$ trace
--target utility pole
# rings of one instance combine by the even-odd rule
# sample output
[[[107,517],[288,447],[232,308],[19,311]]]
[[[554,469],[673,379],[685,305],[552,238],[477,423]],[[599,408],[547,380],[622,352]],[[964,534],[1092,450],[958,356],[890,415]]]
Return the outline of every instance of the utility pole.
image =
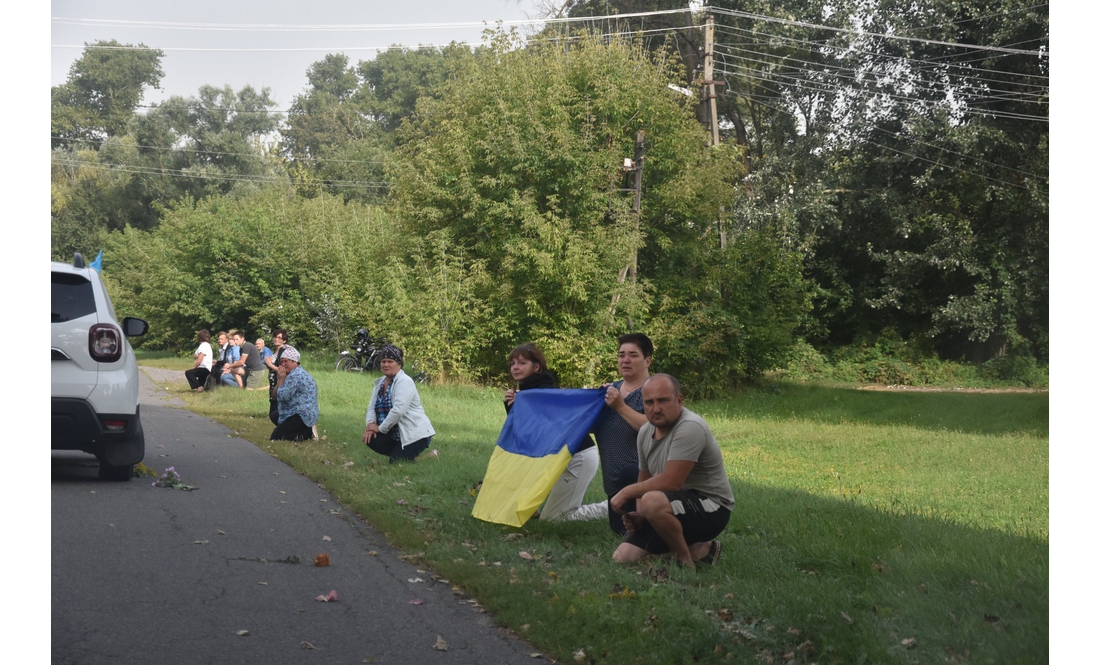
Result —
[[[633,187],[624,189],[611,189],[609,195],[613,196],[615,192],[633,192],[634,196],[631,213],[635,230],[640,229],[642,171],[644,160],[644,147],[645,131],[638,131],[636,135],[634,161],[626,160],[630,166],[624,165],[624,170],[633,172]],[[618,273],[618,283],[623,285],[629,275],[632,285],[636,285],[637,276],[638,253],[636,247],[632,253],[631,261]],[[609,311],[613,319],[620,297],[620,293],[616,293],[612,296]],[[633,327],[633,319],[628,319],[627,323],[628,327]],[[609,212],[611,203],[609,199]]]
[[[714,76],[714,18],[712,14],[706,15],[705,32],[703,87],[703,98],[708,106],[711,135],[711,147],[719,146],[719,139],[717,105]],[[717,225],[719,232],[720,248],[724,250],[727,245],[727,234],[721,219],[719,219]]]
[[[713,76],[714,64],[713,60],[714,50],[714,19],[713,15],[708,14],[706,18],[705,31],[704,64],[703,82],[704,86],[703,99],[707,101],[709,109],[709,117],[711,133],[711,145],[716,146],[719,142],[717,108],[716,103],[715,82]]]
[[[644,162],[644,142],[645,132],[640,130],[636,135],[634,163],[634,200],[632,211],[636,229],[640,227],[642,171]],[[636,284],[637,278],[637,249],[633,251],[632,264],[628,271],[632,284]]]

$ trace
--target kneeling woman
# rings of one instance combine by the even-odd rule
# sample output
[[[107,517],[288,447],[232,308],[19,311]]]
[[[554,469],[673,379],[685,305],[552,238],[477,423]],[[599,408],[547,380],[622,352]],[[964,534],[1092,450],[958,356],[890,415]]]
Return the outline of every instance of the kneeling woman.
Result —
[[[381,357],[380,366],[383,377],[375,381],[366,415],[366,427],[362,440],[372,450],[390,458],[390,463],[400,460],[412,460],[429,447],[435,432],[423,409],[415,383],[403,370],[403,353],[397,346],[387,345],[380,352]],[[433,450],[427,455],[438,458],[438,451]]]
[[[539,514],[540,519],[556,521],[607,519],[607,502],[583,505],[584,494],[598,471],[599,456],[592,440],[589,436],[577,453],[573,455],[566,469],[551,490]],[[510,412],[517,390],[557,388],[556,376],[548,370],[544,353],[533,344],[518,345],[508,356],[511,377],[517,382],[517,389],[509,389],[504,393],[505,412]]]

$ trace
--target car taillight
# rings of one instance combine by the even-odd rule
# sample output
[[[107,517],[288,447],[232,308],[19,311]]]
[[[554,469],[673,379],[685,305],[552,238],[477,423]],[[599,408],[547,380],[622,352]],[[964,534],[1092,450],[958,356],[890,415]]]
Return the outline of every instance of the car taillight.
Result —
[[[103,422],[105,427],[109,432],[119,432],[124,431],[126,427],[126,422],[124,421],[108,420]]]
[[[118,361],[121,357],[123,348],[121,331],[112,324],[94,324],[89,330],[89,352],[93,360],[106,363]]]

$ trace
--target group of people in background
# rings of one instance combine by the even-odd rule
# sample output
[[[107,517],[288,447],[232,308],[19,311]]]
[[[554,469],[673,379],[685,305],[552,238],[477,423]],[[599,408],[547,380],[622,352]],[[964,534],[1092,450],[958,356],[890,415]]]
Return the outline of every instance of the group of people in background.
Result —
[[[216,354],[210,344],[211,334],[207,328],[197,332],[198,346],[193,354],[196,364],[184,374],[193,392],[202,392],[220,384],[250,390],[261,390],[264,372],[266,368],[269,397],[269,418],[276,427],[271,436],[272,440],[315,440],[319,438],[316,426],[319,414],[315,381],[301,365],[300,353],[288,343],[289,337],[285,329],[274,329],[272,336],[272,347],[268,347],[262,337],[251,343],[247,341],[244,333],[239,330],[217,332],[218,350]]]
[[[734,499],[717,442],[705,420],[684,407],[679,381],[666,374],[649,374],[654,348],[646,334],[634,333],[618,336],[617,368],[620,379],[605,385],[604,407],[593,426],[588,441],[575,453],[539,511],[539,518],[554,521],[607,519],[610,529],[623,538],[612,558],[628,563],[652,554],[673,556],[680,565],[693,566],[696,561],[716,563],[722,544],[714,538],[726,527]],[[282,328],[273,331],[271,349],[261,338],[250,344],[241,331],[219,332],[217,359],[210,343],[210,331],[199,330],[194,367],[185,373],[192,390],[203,392],[211,375],[217,383],[257,390],[260,370],[268,369],[269,416],[275,427],[270,439],[298,441],[318,438],[316,424],[319,416],[316,381],[301,366],[301,357]],[[414,460],[423,454],[437,459],[439,452],[429,447],[436,433],[423,408],[415,382],[403,370],[403,350],[389,344],[380,351],[382,376],[374,382],[367,407],[362,443],[391,462]],[[543,352],[533,344],[522,344],[508,355],[509,372],[517,387],[507,389],[502,396],[506,412],[510,412],[518,391],[559,387]],[[605,501],[585,504],[582,499],[600,467]]]
[[[193,355],[196,364],[184,373],[191,388],[197,392],[203,392],[209,387],[220,384],[255,390],[259,388],[265,366],[270,372],[274,369],[268,360],[274,357],[275,352],[266,346],[263,338],[258,338],[255,343],[248,342],[244,333],[238,329],[230,332],[221,331],[217,333],[218,350],[216,355],[211,346],[211,332],[204,328],[198,332],[198,346]],[[281,342],[275,341],[277,349]],[[213,383],[208,381],[213,375]]]

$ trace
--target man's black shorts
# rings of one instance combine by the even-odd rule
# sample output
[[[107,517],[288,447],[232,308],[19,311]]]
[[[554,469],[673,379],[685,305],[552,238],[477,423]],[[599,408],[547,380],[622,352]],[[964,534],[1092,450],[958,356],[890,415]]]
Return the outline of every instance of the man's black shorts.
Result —
[[[685,540],[688,545],[712,540],[724,530],[730,517],[730,511],[693,490],[663,492],[669,500],[675,516],[681,523]],[[647,520],[639,530],[625,535],[623,542],[637,546],[652,554],[661,554],[669,552],[670,548],[657,533]]]

